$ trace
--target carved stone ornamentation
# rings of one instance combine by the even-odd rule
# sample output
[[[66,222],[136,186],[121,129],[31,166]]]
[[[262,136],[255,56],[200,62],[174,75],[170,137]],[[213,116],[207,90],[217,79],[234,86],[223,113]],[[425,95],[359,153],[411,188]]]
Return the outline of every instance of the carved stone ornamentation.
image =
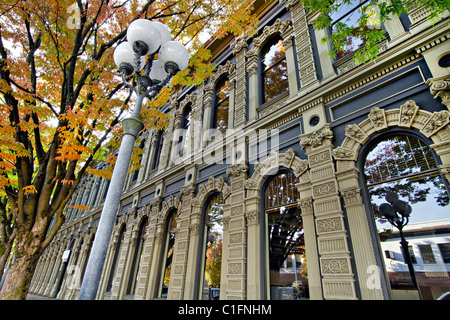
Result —
[[[247,179],[249,180],[246,180],[244,185],[246,189],[257,189],[257,182],[251,179]]]
[[[258,224],[259,222],[259,215],[257,210],[253,210],[249,212],[246,212],[245,215],[247,220],[247,224],[250,225]]]
[[[369,118],[376,129],[382,129],[387,128],[386,118],[384,109],[381,109],[377,107],[373,107],[375,108],[372,108],[369,114]]]
[[[358,125],[354,124],[350,125],[347,125],[345,128],[345,132],[346,136],[355,140],[361,143],[365,137],[365,136],[364,132],[360,129]]]
[[[336,192],[336,184],[332,181],[330,182],[329,182],[313,186],[313,193],[315,197],[318,197],[328,195]]]
[[[350,272],[349,267],[348,260],[344,258],[339,258],[341,259],[322,259],[322,272],[325,274],[333,274],[348,273]]]
[[[197,223],[193,224],[189,227],[189,232],[190,236],[193,236],[198,235],[199,231],[199,224]]]
[[[194,196],[195,194],[196,188],[196,184],[193,182],[192,182],[187,185],[180,188],[181,190],[181,194],[183,197],[188,196]]]
[[[352,150],[347,149],[342,147],[338,147],[338,148],[333,149],[331,153],[335,160],[355,160],[355,152]]]
[[[342,225],[341,220],[338,216],[333,218],[324,219],[320,220],[317,220],[317,229],[319,233],[338,231],[342,230]]]
[[[323,144],[324,140],[333,138],[333,133],[330,128],[329,124],[326,124],[320,129],[313,132],[312,133],[300,136],[300,144],[303,149],[307,147],[317,147]]]
[[[450,78],[447,74],[447,76],[438,78],[432,78],[428,79],[426,83],[430,86],[430,91],[433,96],[435,99],[439,97],[441,98],[443,104],[447,106],[448,107],[450,111]]]
[[[253,57],[257,57],[259,53],[261,48],[269,38],[273,35],[277,33],[281,34],[288,33],[288,29],[292,27],[292,22],[289,18],[284,21],[278,18],[272,26],[265,26],[261,35],[253,40],[253,48],[246,53],[247,58]]]
[[[423,133],[428,137],[430,137],[434,134],[440,130],[445,126],[450,123],[450,112],[446,110],[445,110],[438,112],[434,112],[430,119],[427,121],[421,131]]]
[[[206,93],[212,99],[214,88],[217,82],[223,75],[228,74],[228,75],[235,71],[236,67],[236,64],[229,61],[227,61],[225,65],[220,65],[217,69],[213,76],[211,78],[209,84],[205,86],[204,91],[205,89],[205,95],[206,97]]]
[[[237,178],[241,176],[242,175],[247,173],[248,167],[245,163],[241,163],[239,164],[231,165],[227,167],[226,171],[228,176],[232,178]]]
[[[243,33],[243,35],[236,37],[233,53],[235,55],[236,55],[242,50],[245,48],[245,50],[248,46],[245,35]]]
[[[400,113],[399,126],[406,127],[410,127],[412,124],[419,108],[415,102],[416,101],[410,100],[404,104],[400,106]]]
[[[295,151],[293,149],[289,149],[285,154],[285,167],[290,167],[295,156]]]
[[[294,171],[294,175],[297,177],[299,177],[302,173],[306,171],[308,167],[308,160],[299,160],[294,162],[299,164],[295,166],[294,165],[290,166],[292,167]]]
[[[344,199],[346,203],[346,206],[353,205],[357,205],[361,204],[360,188],[353,188],[355,189],[345,190],[347,191],[342,191],[341,194]]]

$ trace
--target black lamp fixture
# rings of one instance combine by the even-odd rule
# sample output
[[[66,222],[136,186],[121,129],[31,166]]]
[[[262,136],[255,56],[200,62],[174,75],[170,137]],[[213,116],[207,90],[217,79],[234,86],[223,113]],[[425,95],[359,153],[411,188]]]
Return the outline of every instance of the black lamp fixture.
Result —
[[[386,194],[385,199],[388,203],[383,203],[379,206],[379,210],[389,222],[392,225],[396,227],[399,231],[401,240],[400,243],[403,250],[405,259],[408,266],[409,271],[412,282],[414,287],[418,292],[420,299],[421,295],[417,282],[410,254],[409,252],[408,243],[405,238],[403,232],[403,228],[408,224],[410,215],[412,211],[412,208],[407,202],[400,200],[398,194],[389,190]]]

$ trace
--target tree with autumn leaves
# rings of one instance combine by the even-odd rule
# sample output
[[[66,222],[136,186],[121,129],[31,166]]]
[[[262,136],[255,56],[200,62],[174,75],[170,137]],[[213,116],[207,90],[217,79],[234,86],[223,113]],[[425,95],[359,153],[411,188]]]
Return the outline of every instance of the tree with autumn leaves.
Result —
[[[211,54],[200,43],[200,35],[206,31],[219,37],[229,33],[250,35],[254,32],[257,21],[251,14],[251,0],[241,1],[220,0],[212,2],[179,0],[145,1],[37,1],[5,0],[0,3],[0,242],[0,277],[14,242],[13,260],[0,293],[0,299],[25,299],[39,258],[65,221],[65,208],[83,176],[88,173],[109,177],[112,171],[95,171],[93,164],[101,160],[114,164],[113,152],[118,146],[122,129],[121,121],[132,109],[134,97],[123,86],[117,68],[113,63],[113,49],[125,39],[127,26],[134,20],[140,18],[164,22],[172,31],[172,37],[191,48],[190,66],[174,78],[170,87],[163,90],[159,97],[144,106],[142,116],[146,129],[165,126],[169,117],[159,111],[159,107],[166,103],[172,92],[185,85],[199,84],[212,74],[214,66],[208,63]],[[134,157],[139,158],[137,147]]]

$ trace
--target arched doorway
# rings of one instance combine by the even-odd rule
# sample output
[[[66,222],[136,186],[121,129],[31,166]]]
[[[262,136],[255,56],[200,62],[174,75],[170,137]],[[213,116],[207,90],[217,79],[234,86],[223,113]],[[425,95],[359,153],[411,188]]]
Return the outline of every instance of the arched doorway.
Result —
[[[297,189],[295,185],[298,181],[294,175],[290,170],[281,170],[267,182],[264,191],[264,219],[262,219],[264,227],[265,259],[265,268],[266,298],[276,300],[294,300],[309,299],[309,294],[307,276],[307,268],[304,239],[303,223],[299,206],[297,201],[299,197]]]
[[[400,199],[411,205],[412,211],[403,230],[405,237],[408,242],[408,251],[411,257],[420,292],[423,299],[436,299],[443,293],[450,290],[450,201],[448,184],[441,174],[434,153],[426,141],[414,135],[397,132],[396,134],[382,137],[369,144],[363,160],[363,169],[366,186],[385,269],[387,274],[393,299],[413,299],[419,297],[418,292],[414,289],[406,262],[405,255],[399,243],[400,237],[398,229],[392,226],[383,216],[379,210],[379,204],[386,202],[385,197],[388,191],[396,192]]]

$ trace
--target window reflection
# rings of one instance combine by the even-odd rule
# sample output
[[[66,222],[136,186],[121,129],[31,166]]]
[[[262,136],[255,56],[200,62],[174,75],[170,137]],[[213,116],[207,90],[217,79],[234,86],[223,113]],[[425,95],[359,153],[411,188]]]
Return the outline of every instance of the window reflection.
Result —
[[[330,17],[332,21],[332,32],[338,32],[341,23],[345,23],[349,27],[358,27],[357,21],[362,17],[363,13],[362,6],[367,4],[368,0],[352,0],[348,3],[345,3],[339,7],[339,11],[331,13]],[[363,38],[350,35],[346,37],[346,43],[344,49],[337,52],[337,59],[342,58],[357,50],[364,45],[364,40]]]
[[[159,296],[163,298],[167,298],[170,279],[171,274],[171,270],[173,258],[175,240],[176,230],[176,224],[175,217],[177,212],[175,209],[168,218],[167,225],[166,239],[164,259],[163,265],[164,267],[161,289]]]
[[[222,255],[223,233],[223,225],[222,221],[223,215],[223,206],[224,202],[222,194],[220,193],[212,197],[206,206],[205,211],[204,254],[204,274],[202,280],[202,300],[218,300],[220,296],[220,287],[221,275]]]
[[[287,66],[285,54],[285,48],[281,38],[276,37],[264,46],[261,55],[262,71],[261,75],[263,84],[263,104],[275,97],[289,90],[288,83]]]
[[[394,299],[414,299],[418,297],[417,291],[413,289],[412,283],[402,250],[399,243],[400,239],[398,229],[392,227],[382,215],[378,208],[381,203],[386,202],[384,197],[388,191],[393,191],[399,195],[400,199],[409,203],[413,209],[408,223],[403,230],[406,239],[409,243],[409,249],[421,295],[423,299],[436,299],[443,293],[450,290],[450,267],[445,261],[445,256],[440,249],[444,245],[450,245],[450,202],[448,188],[438,169],[430,147],[418,138],[412,136],[400,135],[382,140],[369,151],[365,159],[364,173],[381,246],[386,270]]]
[[[216,86],[215,92],[213,120],[212,122],[215,128],[219,130],[224,130],[228,128],[229,101],[229,90],[228,86],[229,80],[225,77],[220,80]]]
[[[265,196],[267,223],[267,235],[269,263],[269,289],[270,299],[277,300],[292,300],[309,299],[309,294],[307,275],[307,268],[304,239],[303,223],[297,203],[298,193],[295,183],[297,182],[295,176],[290,172],[281,172],[271,180],[266,189]]]

